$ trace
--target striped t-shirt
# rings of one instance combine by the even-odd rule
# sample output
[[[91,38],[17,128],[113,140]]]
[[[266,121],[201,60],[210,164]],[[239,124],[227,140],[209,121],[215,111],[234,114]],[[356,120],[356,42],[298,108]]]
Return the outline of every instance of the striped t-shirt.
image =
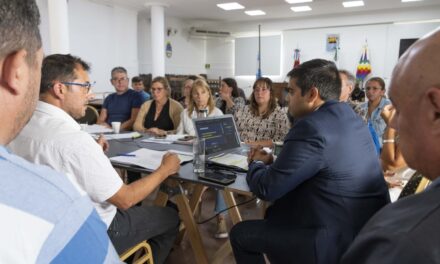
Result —
[[[106,227],[94,209],[90,199],[86,196],[80,196],[65,176],[46,167],[32,164],[19,157],[9,153],[4,146],[0,146],[0,263],[121,263],[107,235]]]

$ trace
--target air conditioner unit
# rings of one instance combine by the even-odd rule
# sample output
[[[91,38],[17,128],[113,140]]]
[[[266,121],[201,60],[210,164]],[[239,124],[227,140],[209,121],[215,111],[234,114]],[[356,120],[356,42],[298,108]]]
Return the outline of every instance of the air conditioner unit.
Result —
[[[231,35],[231,33],[229,32],[213,30],[203,29],[193,27],[191,28],[190,29],[190,36],[205,37],[230,37]]]

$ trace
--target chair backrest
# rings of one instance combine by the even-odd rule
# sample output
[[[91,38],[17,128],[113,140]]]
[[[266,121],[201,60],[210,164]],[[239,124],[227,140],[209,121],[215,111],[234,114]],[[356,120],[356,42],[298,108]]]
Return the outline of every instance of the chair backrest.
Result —
[[[134,255],[132,262],[132,263],[139,264],[145,263],[148,264],[154,264],[153,259],[152,251],[150,246],[147,241],[142,241],[136,245],[126,251],[122,254],[120,255],[120,259],[121,261],[125,261],[129,257]]]
[[[407,196],[421,192],[429,185],[431,181],[423,176],[420,172],[416,171],[411,177],[408,181],[408,182],[403,189],[398,198],[399,199],[400,199]]]
[[[88,105],[87,106],[85,116],[76,120],[78,123],[83,124],[90,124],[88,125],[96,124],[99,117],[99,114],[95,107]]]

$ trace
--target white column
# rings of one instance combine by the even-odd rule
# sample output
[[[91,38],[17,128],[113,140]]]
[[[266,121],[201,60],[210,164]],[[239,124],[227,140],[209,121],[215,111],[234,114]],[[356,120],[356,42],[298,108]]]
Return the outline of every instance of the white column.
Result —
[[[67,0],[48,0],[49,25],[50,37],[50,49],[52,54],[56,53],[60,53],[65,54],[70,52],[69,43],[68,13]]]
[[[165,75],[165,41],[164,8],[167,6],[163,4],[145,4],[151,7],[151,38],[152,66],[152,77],[163,76]]]

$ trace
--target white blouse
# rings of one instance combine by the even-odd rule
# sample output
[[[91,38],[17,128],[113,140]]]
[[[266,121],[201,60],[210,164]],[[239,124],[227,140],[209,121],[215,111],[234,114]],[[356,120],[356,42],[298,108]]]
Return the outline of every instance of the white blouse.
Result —
[[[191,136],[195,136],[195,131],[192,120],[193,118],[197,118],[197,112],[198,111],[194,110],[190,118],[188,114],[188,109],[186,108],[181,113],[181,120],[176,132],[176,134],[187,134]],[[216,107],[215,107],[212,112],[208,114],[208,117],[222,116],[223,114],[221,110]]]

